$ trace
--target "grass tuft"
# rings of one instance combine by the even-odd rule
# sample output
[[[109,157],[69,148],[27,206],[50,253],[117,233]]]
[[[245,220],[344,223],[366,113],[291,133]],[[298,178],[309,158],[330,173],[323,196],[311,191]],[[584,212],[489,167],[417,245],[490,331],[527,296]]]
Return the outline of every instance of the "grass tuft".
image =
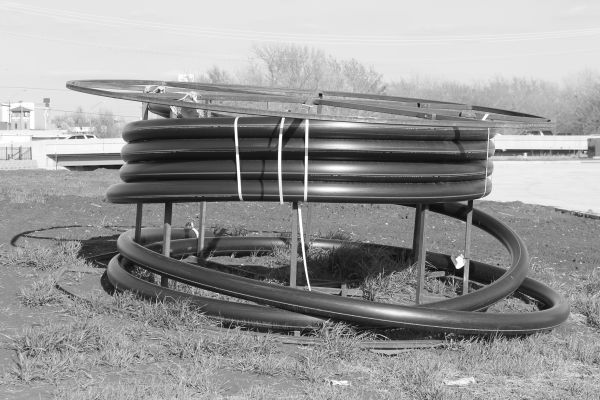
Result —
[[[241,225],[224,225],[218,224],[213,227],[213,234],[216,236],[229,236],[244,237],[248,235],[249,231],[245,226]]]
[[[73,387],[72,385],[58,387],[54,394],[56,399],[65,400],[137,400],[141,399],[150,400],[175,399],[223,399],[224,384],[215,378],[215,371],[207,370],[202,366],[194,364],[182,366],[178,364],[171,363],[165,366],[161,366],[151,375],[142,375],[126,376],[116,382],[106,383],[101,381],[97,383],[84,383]]]
[[[600,330],[600,296],[582,296],[576,301],[575,307],[586,317],[586,321],[589,326]]]
[[[20,381],[26,382],[37,381],[53,381],[66,374],[76,371],[77,358],[81,361],[80,355],[96,351],[102,344],[102,333],[99,325],[89,320],[68,325],[50,325],[26,329],[23,334],[13,338],[11,347],[16,353],[17,359],[12,371],[13,377]]]
[[[313,332],[314,336],[322,340],[320,344],[316,345],[316,349],[320,349],[327,358],[332,358],[351,361],[361,356],[362,350],[360,346],[361,342],[365,340],[376,339],[375,335],[369,332],[358,332],[351,326],[347,324],[341,323],[325,322],[321,328]]]
[[[149,302],[130,292],[116,293],[112,298],[112,303],[116,308],[130,313],[134,319],[150,326],[163,329],[174,329],[182,327],[192,330],[208,325],[214,325],[215,323],[204,315],[195,305],[187,301],[155,301]]]
[[[6,265],[16,267],[31,268],[40,271],[56,270],[64,267],[85,266],[86,262],[77,256],[81,248],[81,243],[74,241],[63,241],[54,247],[47,247],[27,245],[23,247],[16,248],[12,251],[6,253],[0,254],[0,265]]]
[[[351,241],[353,236],[349,233],[344,231],[344,230],[339,229],[334,231],[331,230],[322,235],[320,233],[319,236],[325,239],[332,239],[344,241]]]
[[[587,325],[596,329],[600,329],[600,271],[596,269],[591,273],[590,273],[578,293],[573,300],[573,307],[579,312],[585,316]]]
[[[159,357],[165,352],[156,346],[143,339],[145,334],[145,327],[138,327],[124,326],[117,329],[111,329],[102,323],[99,318],[89,318],[84,320],[66,324],[50,324],[27,329],[22,333],[12,338],[11,347],[16,354],[16,360],[11,372],[12,377],[17,381],[28,383],[34,381],[53,382],[67,378],[78,372],[88,370],[94,367],[103,366],[124,368]]]
[[[382,272],[372,275],[367,276],[360,285],[364,299],[371,301],[394,303],[406,303],[415,297],[415,289],[417,281],[416,277],[415,268],[409,268],[402,271],[393,271],[389,273]]]
[[[46,276],[30,285],[21,289],[18,296],[22,304],[28,307],[38,307],[48,305],[60,304],[65,298],[63,294],[57,290],[55,276]]]

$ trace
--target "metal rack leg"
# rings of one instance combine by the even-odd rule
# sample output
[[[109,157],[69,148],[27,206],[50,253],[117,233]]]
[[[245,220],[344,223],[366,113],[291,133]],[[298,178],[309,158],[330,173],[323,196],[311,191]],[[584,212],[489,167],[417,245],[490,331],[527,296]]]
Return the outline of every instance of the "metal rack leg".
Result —
[[[471,247],[472,226],[473,206],[473,200],[469,200],[467,204],[466,224],[465,241],[464,259],[463,284],[463,294],[467,294],[469,290],[470,259]]]
[[[163,231],[163,255],[170,257],[170,249],[171,235],[172,227],[171,229],[172,221],[172,211],[173,205],[170,201],[165,204],[164,220]],[[165,276],[161,276],[161,286],[168,287],[168,278]]]
[[[143,209],[143,203],[137,203],[136,208],[135,234],[134,239],[136,243],[140,243],[141,239],[141,229],[142,225]]]
[[[204,200],[200,205],[199,215],[198,216],[199,222],[198,235],[197,252],[197,256],[200,257],[203,253],[204,249],[205,237],[206,211],[206,203]]]
[[[424,229],[427,205],[417,204],[416,209],[415,222],[413,240],[413,262],[416,263],[417,271],[416,304],[420,304],[423,290],[424,290],[425,269],[426,253],[426,248],[424,243],[425,237],[425,227]]]
[[[290,287],[297,287],[297,260],[298,238],[298,202],[292,202],[292,223],[290,255]]]

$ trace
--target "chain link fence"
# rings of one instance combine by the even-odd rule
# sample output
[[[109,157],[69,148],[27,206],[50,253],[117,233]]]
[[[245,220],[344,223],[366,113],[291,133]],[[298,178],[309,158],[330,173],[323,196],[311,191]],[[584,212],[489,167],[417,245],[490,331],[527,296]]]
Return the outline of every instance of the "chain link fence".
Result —
[[[32,156],[31,147],[27,146],[16,146],[10,145],[12,146],[3,146],[5,147],[0,146],[0,160],[31,160]]]

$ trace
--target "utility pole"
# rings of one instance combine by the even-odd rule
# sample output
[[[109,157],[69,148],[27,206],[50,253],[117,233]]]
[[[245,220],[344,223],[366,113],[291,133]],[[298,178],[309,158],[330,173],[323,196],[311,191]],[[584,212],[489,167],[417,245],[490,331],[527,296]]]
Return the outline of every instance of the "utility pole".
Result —
[[[49,112],[50,102],[50,98],[43,98],[43,102],[45,107],[44,110],[44,130],[46,130],[48,129],[47,125],[48,125]]]

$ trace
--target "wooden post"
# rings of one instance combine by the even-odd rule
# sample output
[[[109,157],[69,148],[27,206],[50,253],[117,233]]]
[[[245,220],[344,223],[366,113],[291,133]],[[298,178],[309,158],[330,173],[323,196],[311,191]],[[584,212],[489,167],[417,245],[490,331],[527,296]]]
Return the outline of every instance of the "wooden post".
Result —
[[[171,235],[172,213],[172,202],[166,202],[165,205],[164,221],[163,230],[163,253],[166,257],[170,257],[170,247]],[[168,287],[168,278],[165,276],[161,276],[161,286]]]
[[[205,233],[206,211],[206,201],[202,201],[200,206],[199,217],[198,215],[199,223],[198,233],[197,256],[199,257],[203,254],[205,238]]]
[[[297,287],[297,261],[298,239],[298,218],[297,214],[298,210],[298,202],[294,201],[292,204],[292,228],[290,244],[291,245],[290,252],[290,287]]]
[[[464,257],[463,286],[463,295],[468,293],[469,289],[470,262],[471,242],[472,227],[473,205],[473,200],[469,200],[467,204],[466,224],[465,241]]]
[[[424,243],[425,237],[425,217],[427,208],[427,205],[417,204],[416,207],[415,223],[414,227],[413,244],[413,262],[416,263],[417,271],[416,304],[420,304],[423,290],[424,290],[425,269],[426,253],[426,248]]]
[[[143,207],[143,203],[137,203],[136,209],[136,213],[135,232],[134,241],[139,244],[141,241],[141,231],[142,221]]]

